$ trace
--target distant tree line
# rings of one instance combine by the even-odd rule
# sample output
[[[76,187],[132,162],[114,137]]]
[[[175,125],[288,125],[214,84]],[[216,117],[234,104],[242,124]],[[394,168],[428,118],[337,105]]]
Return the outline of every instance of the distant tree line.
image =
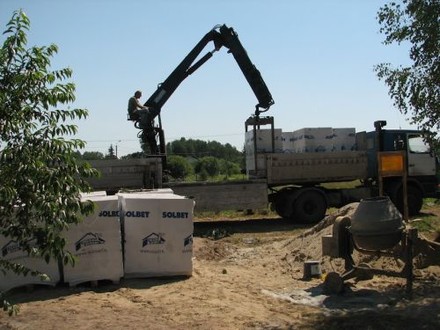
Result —
[[[118,159],[115,149],[112,144],[110,146],[107,153],[103,154],[102,152],[94,151],[85,151],[82,155],[80,152],[76,152],[76,156],[78,159],[87,160],[93,160],[114,159]],[[132,158],[134,157],[130,157],[128,158]]]
[[[167,143],[167,154],[171,155],[192,156],[198,158],[206,156],[210,156],[221,159],[225,159],[229,160],[233,162],[240,163],[243,157],[243,153],[239,151],[234,147],[228,143],[224,145],[216,141],[210,141],[208,142],[200,140],[189,139],[181,138],[180,140],[176,140],[169,143]]]
[[[225,179],[241,173],[244,166],[244,153],[239,151],[234,147],[228,143],[224,145],[216,141],[205,142],[207,141],[181,138],[182,139],[173,141],[167,144],[167,152],[168,156],[167,163],[167,169],[172,177],[179,180],[184,180],[189,177],[193,177],[197,180],[205,180],[220,176]]]
[[[216,177],[229,178],[242,173],[245,167],[244,152],[238,150],[228,143],[224,145],[216,141],[211,141],[207,142],[202,140],[188,139],[183,138],[170,142],[166,144],[167,154],[167,170],[170,176],[176,180],[184,180],[188,179],[205,180]],[[84,160],[118,159],[114,145],[110,145],[107,153],[85,151],[83,154],[77,152],[77,157]],[[120,157],[120,159],[139,159],[148,155],[143,152],[138,152]]]

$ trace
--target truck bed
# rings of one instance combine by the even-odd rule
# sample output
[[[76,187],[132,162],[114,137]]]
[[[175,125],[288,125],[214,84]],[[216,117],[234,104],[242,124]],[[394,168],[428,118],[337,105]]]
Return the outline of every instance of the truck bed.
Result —
[[[263,172],[269,186],[273,186],[286,184],[323,183],[327,182],[350,181],[358,179],[363,179],[367,177],[367,154],[363,151],[349,151],[345,152],[297,153],[275,153],[265,154],[265,160],[266,170]]]

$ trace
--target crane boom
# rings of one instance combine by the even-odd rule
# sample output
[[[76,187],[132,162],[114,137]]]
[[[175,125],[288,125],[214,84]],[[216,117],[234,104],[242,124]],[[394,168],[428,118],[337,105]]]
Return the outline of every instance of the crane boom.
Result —
[[[242,72],[257,98],[258,102],[255,107],[255,115],[258,119],[260,113],[267,111],[274,102],[271,94],[260,73],[250,59],[240,41],[237,34],[234,29],[223,25],[216,25],[213,29],[208,32],[196,45],[164,81],[158,85],[157,89],[148,99],[144,105],[150,109],[150,116],[147,124],[138,122],[134,123],[136,127],[142,129],[141,137],[144,142],[149,144],[151,153],[154,154],[165,154],[165,144],[163,131],[160,117],[161,109],[182,82],[211,58],[215,52],[220,50],[223,47],[227,48],[234,57]],[[196,60],[209,42],[214,42],[214,49],[206,54],[197,61]],[[154,120],[159,117],[159,126],[155,127]],[[159,139],[159,146],[156,141],[158,135]]]

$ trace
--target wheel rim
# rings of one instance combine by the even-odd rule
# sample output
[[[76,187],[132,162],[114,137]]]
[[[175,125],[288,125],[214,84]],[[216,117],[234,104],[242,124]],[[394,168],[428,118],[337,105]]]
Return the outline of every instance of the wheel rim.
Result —
[[[299,196],[295,202],[294,209],[294,217],[298,219],[300,222],[309,223],[315,223],[323,219],[327,208],[327,204],[324,196],[318,191],[311,190],[303,193]]]

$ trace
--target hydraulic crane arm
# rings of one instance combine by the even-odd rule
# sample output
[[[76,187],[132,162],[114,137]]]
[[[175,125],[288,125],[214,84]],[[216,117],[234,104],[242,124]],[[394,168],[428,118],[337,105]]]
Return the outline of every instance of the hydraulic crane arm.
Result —
[[[241,43],[236,32],[225,25],[216,25],[213,29],[206,34],[188,54],[163,83],[159,84],[157,89],[144,104],[146,106],[150,108],[154,119],[159,114],[163,106],[181,83],[186,78],[194,72],[212,57],[214,53],[222,47],[227,47],[235,59],[257,98],[259,103],[256,106],[256,114],[267,111],[274,102],[270,93],[260,73],[251,61]],[[196,62],[194,62],[206,46],[211,40],[214,44],[214,49],[206,54]]]
[[[232,28],[222,25],[220,28],[220,32],[224,46],[229,49],[229,52],[233,55],[243,74],[248,82],[259,102],[256,106],[256,110],[255,114],[258,118],[259,113],[267,111],[274,102],[273,98],[260,73],[250,59],[240,41],[236,32]]]
[[[143,142],[148,144],[152,155],[162,154],[165,162],[165,140],[161,122],[160,114],[163,106],[183,81],[211,58],[216,51],[223,47],[227,48],[234,57],[246,79],[251,87],[258,100],[255,109],[255,115],[258,120],[259,114],[268,110],[274,103],[271,94],[266,85],[259,72],[251,61],[239,40],[236,32],[225,25],[217,25],[203,37],[174,70],[149,98],[144,105],[149,108],[149,113],[147,122],[137,121],[134,126],[142,130],[140,136]],[[207,44],[212,41],[214,44],[214,49],[206,54],[198,60],[196,60]],[[154,126],[155,118],[158,117],[159,121],[158,127]]]

